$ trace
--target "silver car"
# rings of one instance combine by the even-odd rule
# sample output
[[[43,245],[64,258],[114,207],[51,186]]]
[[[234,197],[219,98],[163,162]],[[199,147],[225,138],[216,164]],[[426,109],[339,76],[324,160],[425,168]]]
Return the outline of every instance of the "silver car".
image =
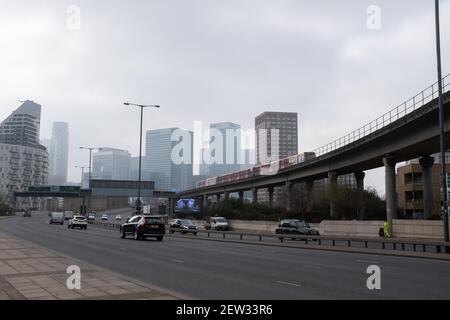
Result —
[[[52,212],[50,215],[49,224],[58,224],[63,225],[65,220],[65,217],[63,212]]]

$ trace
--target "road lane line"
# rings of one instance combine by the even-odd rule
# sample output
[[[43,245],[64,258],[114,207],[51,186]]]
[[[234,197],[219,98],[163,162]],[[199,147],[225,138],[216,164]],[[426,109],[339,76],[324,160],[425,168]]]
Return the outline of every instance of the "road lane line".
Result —
[[[276,281],[277,283],[287,285],[298,287],[300,287],[300,285],[298,284],[288,282],[282,281]]]
[[[307,265],[303,265],[304,268],[314,269],[318,270],[322,270],[323,268],[321,266]]]
[[[182,260],[175,259],[171,259],[172,262],[180,263],[184,263],[184,261]]]
[[[356,260],[357,262],[366,263],[378,264],[380,263],[379,261],[363,260]]]

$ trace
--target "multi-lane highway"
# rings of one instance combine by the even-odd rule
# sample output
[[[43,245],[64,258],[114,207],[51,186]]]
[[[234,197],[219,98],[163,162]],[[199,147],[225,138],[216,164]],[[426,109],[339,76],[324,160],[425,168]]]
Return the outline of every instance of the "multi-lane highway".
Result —
[[[117,231],[98,228],[90,225],[88,230],[69,230],[66,226],[48,225],[46,215],[36,215],[31,218],[14,217],[0,220],[0,231],[35,243],[42,246],[90,263],[143,281],[150,284],[196,299],[448,299],[450,292],[450,261],[374,255],[283,248],[212,241],[167,236],[163,242],[127,240],[120,239]],[[366,285],[368,266],[376,264],[381,268],[381,290],[370,291]]]

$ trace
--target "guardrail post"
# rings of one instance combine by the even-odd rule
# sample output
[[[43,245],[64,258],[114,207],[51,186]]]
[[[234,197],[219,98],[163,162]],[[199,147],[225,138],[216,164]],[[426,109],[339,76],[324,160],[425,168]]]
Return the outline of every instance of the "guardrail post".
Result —
[[[439,245],[437,245],[436,248],[437,253],[441,253],[441,246]]]
[[[394,241],[393,246],[393,250],[396,250],[396,243]]]
[[[321,245],[321,239],[318,240],[319,245]]]
[[[405,251],[405,244],[403,243],[401,244],[402,248],[402,251]]]
[[[382,242],[382,249],[385,249],[385,242]]]
[[[308,239],[306,237],[305,242],[306,246],[308,243]]]
[[[223,233],[223,239],[225,239],[226,235],[225,237],[225,233]]]
[[[208,237],[210,237],[210,232],[206,233],[208,234]]]
[[[426,245],[424,244],[422,244],[423,252],[426,252]]]
[[[259,237],[259,241],[262,241],[262,236],[260,235]]]
[[[348,247],[351,247],[351,240],[348,240]]]
[[[335,246],[335,240],[333,238],[332,242],[332,246]]]
[[[243,236],[244,235],[240,234],[240,240],[243,240]]]

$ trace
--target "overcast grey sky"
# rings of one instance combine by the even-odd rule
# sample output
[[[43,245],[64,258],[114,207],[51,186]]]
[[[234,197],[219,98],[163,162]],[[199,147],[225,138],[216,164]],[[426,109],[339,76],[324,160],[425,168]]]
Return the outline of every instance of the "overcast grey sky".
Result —
[[[105,0],[58,1],[54,0],[0,0],[0,119],[4,118],[19,105],[18,100],[31,99],[43,106],[41,138],[50,137],[52,121],[69,121],[70,135],[69,180],[79,182],[81,174],[74,166],[88,164],[88,153],[78,150],[79,146],[107,146],[126,149],[138,155],[138,110],[128,109],[121,104],[125,101],[162,105],[162,109],[146,111],[145,130],[177,126],[193,130],[195,119],[205,123],[229,121],[241,124],[244,129],[253,128],[255,116],[264,111],[296,111],[299,115],[299,150],[304,151],[312,150],[370,121],[436,81],[436,68],[434,24],[434,1],[412,0],[381,1],[349,0],[336,1],[264,0],[135,0],[131,1]],[[443,74],[450,73],[450,0],[441,0]],[[381,9],[381,29],[367,28],[367,7],[375,5]],[[366,183],[384,193],[383,172],[379,169],[368,173]],[[66,12],[70,4],[80,7],[80,29],[72,30],[72,15]]]

